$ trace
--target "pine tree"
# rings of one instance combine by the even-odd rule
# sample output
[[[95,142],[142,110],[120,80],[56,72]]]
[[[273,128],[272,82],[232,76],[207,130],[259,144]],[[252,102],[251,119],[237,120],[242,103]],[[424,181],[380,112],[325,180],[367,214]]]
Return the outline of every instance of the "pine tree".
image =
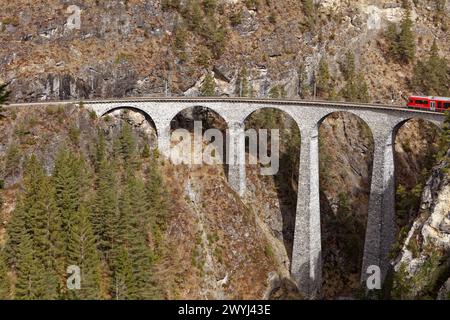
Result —
[[[149,158],[151,154],[150,155],[150,151],[149,144],[147,143],[145,143],[142,151],[141,156],[143,158]]]
[[[238,79],[236,83],[236,92],[239,97],[248,97],[250,93],[249,85],[248,80],[248,75],[247,68],[243,67],[240,72]]]
[[[72,218],[72,222],[70,226],[70,231],[68,239],[67,260],[67,265],[77,265],[81,271],[81,289],[72,291],[69,293],[69,297],[75,299],[100,299],[100,259],[96,247],[95,238],[86,208],[84,206],[80,206],[75,214]]]
[[[18,257],[16,269],[17,271],[17,278],[15,288],[15,298],[20,300],[53,299],[57,298],[54,279],[52,275],[51,271],[45,269],[41,262],[35,256],[35,250],[33,247],[33,242],[29,234],[24,234],[18,248]]]
[[[124,162],[130,162],[135,161],[136,152],[137,146],[133,133],[131,126],[129,123],[125,122],[122,127],[120,132],[119,137],[120,152]]]
[[[8,268],[6,262],[5,256],[3,250],[0,250],[0,300],[5,300],[9,298],[9,294],[10,286],[8,274]]]
[[[341,92],[342,97],[348,101],[363,102],[367,103],[370,99],[368,86],[365,80],[363,72],[358,74],[359,75],[354,75],[349,79],[344,87]]]
[[[5,177],[10,176],[14,178],[19,174],[20,170],[19,171],[19,166],[21,158],[21,153],[19,148],[16,144],[12,143],[8,148],[6,156],[5,169]]]
[[[29,234],[24,234],[19,244],[17,252],[17,263],[16,267],[17,273],[17,279],[15,287],[15,299],[31,299],[35,298],[35,283],[36,269],[35,271],[36,264],[33,255],[32,243]]]
[[[100,129],[98,133],[96,148],[95,153],[95,170],[96,174],[99,170],[100,164],[104,159],[106,159],[107,154],[106,143],[104,134],[103,130]]]
[[[132,294],[139,299],[147,299],[152,297],[151,271],[152,265],[152,253],[148,245],[147,233],[149,232],[148,227],[149,226],[148,219],[149,214],[146,208],[145,191],[144,182],[129,173],[127,179],[126,185],[122,199],[122,208],[121,223],[123,244],[127,247],[132,265],[134,287],[137,291]]]
[[[314,27],[316,22],[316,14],[315,5],[313,0],[302,0],[303,7],[303,11],[305,15],[306,19],[306,23],[305,23],[310,29]]]
[[[326,58],[322,58],[319,63],[319,68],[317,76],[316,84],[317,86],[317,91],[319,95],[325,98],[328,97],[328,96],[331,91],[331,79],[328,64]]]
[[[215,96],[215,82],[214,78],[211,73],[208,73],[205,78],[200,89],[200,92],[202,96]]]
[[[17,201],[17,203],[10,220],[7,226],[7,234],[5,250],[5,256],[7,257],[7,261],[9,265],[13,266],[17,264],[18,248],[19,244],[22,237],[26,231],[25,223],[27,220],[26,212],[24,209],[24,196],[20,195]]]
[[[116,178],[113,167],[106,159],[103,159],[100,164],[97,177],[95,194],[92,206],[92,224],[96,238],[98,248],[106,259],[109,260],[109,252],[113,247],[116,233],[118,218],[118,191]]]
[[[6,88],[8,84],[1,84],[0,87],[0,113],[4,112],[3,111],[2,105],[8,100],[10,93]],[[1,118],[1,113],[0,116]]]
[[[112,280],[112,295],[114,299],[119,300],[125,300],[132,299],[135,297],[133,293],[136,291],[132,277],[132,265],[127,251],[125,246],[121,245],[114,248],[114,260]]]
[[[386,37],[388,43],[389,49],[389,54],[392,59],[397,59],[398,54],[399,50],[398,39],[397,25],[394,23],[389,23],[388,26],[385,37]]]
[[[408,8],[404,17],[401,23],[400,29],[401,29],[400,33],[398,37],[398,52],[400,61],[404,63],[408,63],[414,60],[415,52],[415,44],[414,35],[412,29],[413,24],[411,18],[411,13],[409,8]]]
[[[359,73],[356,77],[356,82],[358,87],[358,91],[357,98],[356,96],[358,102],[368,103],[370,99],[369,88],[366,81],[363,73]]]
[[[345,60],[340,64],[340,68],[345,80],[350,80],[354,78],[356,70],[355,63],[355,58],[353,52],[349,51],[348,50],[345,56]]]
[[[48,177],[43,177],[40,183],[40,188],[36,198],[37,198],[36,206],[30,210],[33,218],[30,230],[32,233],[33,244],[35,252],[35,257],[38,262],[46,271],[48,290],[56,290],[58,278],[55,271],[62,266],[58,264],[64,251],[62,239],[61,225],[61,221],[56,204],[54,196],[54,190]],[[53,291],[48,294],[54,295]]]
[[[7,226],[7,235],[6,252],[8,260],[11,265],[14,265],[17,258],[17,250],[23,235],[28,231],[31,231],[34,220],[35,208],[38,202],[38,196],[40,192],[40,188],[44,177],[44,173],[40,164],[35,156],[33,155],[26,161],[24,170],[23,185],[23,190],[18,199],[17,204],[10,221]]]
[[[187,0],[182,11],[182,14],[185,19],[188,23],[190,28],[194,30],[194,31],[198,31],[201,28],[203,19],[203,15],[200,4],[199,0]]]
[[[217,6],[217,0],[203,0],[203,7],[205,11],[206,14],[210,15],[214,14],[215,10]]]
[[[150,219],[151,219],[150,223],[157,253],[158,255],[159,247],[162,241],[162,235],[166,227],[166,224],[168,212],[167,193],[164,187],[163,179],[160,173],[157,156],[155,151],[148,166],[147,179],[145,185],[146,201]]]
[[[299,66],[298,71],[299,82],[298,85],[299,91],[299,95],[302,99],[309,95],[310,94],[310,90],[308,81],[308,77],[305,66],[303,64]]]
[[[450,94],[450,88],[448,84],[450,81],[450,67],[447,60],[439,56],[439,49],[435,40],[430,51],[428,59],[424,61],[418,61],[414,68],[412,82],[411,80],[412,89],[426,95],[438,95],[445,96]]]
[[[84,159],[78,158],[75,154],[65,147],[60,149],[56,158],[52,180],[55,187],[56,195],[56,202],[62,221],[62,229],[66,235],[70,229],[71,217],[78,211],[81,204],[84,192],[87,186],[87,180],[85,163]]]

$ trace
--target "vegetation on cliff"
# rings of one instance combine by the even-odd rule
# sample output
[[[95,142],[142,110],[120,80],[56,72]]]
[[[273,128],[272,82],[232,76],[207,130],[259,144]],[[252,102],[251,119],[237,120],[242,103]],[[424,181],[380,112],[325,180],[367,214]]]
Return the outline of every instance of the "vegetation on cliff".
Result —
[[[75,149],[63,146],[57,153],[54,168],[50,176],[46,175],[41,162],[33,155],[26,160],[22,189],[18,196],[19,200],[7,226],[7,239],[5,249],[7,261],[7,269],[11,271],[14,279],[10,297],[18,299],[97,299],[101,298],[126,299],[148,299],[160,297],[160,290],[152,279],[152,269],[161,249],[159,245],[167,214],[167,205],[155,153],[152,157],[147,174],[141,170],[144,160],[140,155],[129,125],[125,123],[111,153],[107,150],[101,132],[97,140],[95,159],[89,160]],[[82,290],[68,291],[66,285],[66,267],[74,264],[82,270]],[[5,262],[2,257],[1,276],[5,280]],[[10,284],[7,280],[2,285]],[[7,296],[2,289],[2,296]],[[136,172],[143,172],[142,176]]]

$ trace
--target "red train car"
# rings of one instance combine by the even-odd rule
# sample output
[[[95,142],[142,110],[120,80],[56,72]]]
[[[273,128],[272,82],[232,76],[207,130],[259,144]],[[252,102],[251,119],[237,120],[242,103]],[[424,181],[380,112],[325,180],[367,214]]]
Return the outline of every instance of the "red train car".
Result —
[[[450,109],[450,98],[444,97],[422,96],[410,96],[407,106],[410,108],[422,109],[427,110],[443,112]]]

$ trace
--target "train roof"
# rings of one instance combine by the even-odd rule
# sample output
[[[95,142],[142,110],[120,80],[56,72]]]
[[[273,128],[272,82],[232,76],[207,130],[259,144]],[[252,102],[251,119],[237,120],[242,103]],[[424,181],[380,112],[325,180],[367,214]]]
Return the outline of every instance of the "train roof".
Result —
[[[450,101],[450,98],[448,97],[431,96],[410,96],[410,98],[424,98],[432,100],[433,100]]]

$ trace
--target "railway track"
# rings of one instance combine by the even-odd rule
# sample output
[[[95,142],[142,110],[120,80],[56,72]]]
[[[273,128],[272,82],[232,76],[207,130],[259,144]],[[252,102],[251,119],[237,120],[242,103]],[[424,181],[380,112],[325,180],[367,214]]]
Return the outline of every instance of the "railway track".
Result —
[[[442,114],[442,112],[415,109],[404,106],[380,104],[366,103],[338,102],[315,100],[273,99],[237,98],[233,97],[229,98],[219,97],[136,97],[132,98],[102,99],[78,100],[50,101],[22,103],[9,103],[3,107],[33,107],[58,105],[62,106],[82,103],[87,104],[127,103],[158,102],[164,103],[168,102],[193,103],[209,103],[213,102],[220,103],[246,103],[259,104],[282,105],[290,105],[326,107],[341,107],[346,108],[350,107],[355,108],[393,110],[416,113]]]

